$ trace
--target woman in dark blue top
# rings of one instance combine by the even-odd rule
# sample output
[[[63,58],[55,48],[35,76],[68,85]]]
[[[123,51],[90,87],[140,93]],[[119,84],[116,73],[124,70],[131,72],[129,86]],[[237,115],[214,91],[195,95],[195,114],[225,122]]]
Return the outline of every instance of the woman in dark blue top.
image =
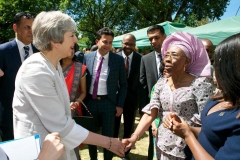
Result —
[[[216,47],[215,52],[215,71],[216,77],[220,91],[217,95],[212,96],[211,100],[207,103],[204,109],[201,114],[202,128],[189,127],[187,123],[182,119],[178,117],[173,113],[169,114],[164,121],[164,127],[169,128],[175,134],[181,137],[185,140],[192,152],[195,159],[198,160],[210,160],[214,159],[221,160],[240,160],[240,121],[239,117],[240,107],[240,33],[239,33],[228,38],[223,41]]]
[[[227,160],[240,159],[240,154],[239,156],[240,148],[240,119],[236,119],[236,117],[240,111],[240,107],[233,107],[225,108],[228,106],[223,106],[229,104],[225,102],[219,103],[218,100],[210,100],[207,104],[203,111],[201,115],[202,127],[200,132],[198,136],[198,140],[199,142],[202,146],[210,155],[216,159],[222,159]],[[224,108],[223,109],[210,113],[210,112],[212,108],[213,111],[214,107]]]

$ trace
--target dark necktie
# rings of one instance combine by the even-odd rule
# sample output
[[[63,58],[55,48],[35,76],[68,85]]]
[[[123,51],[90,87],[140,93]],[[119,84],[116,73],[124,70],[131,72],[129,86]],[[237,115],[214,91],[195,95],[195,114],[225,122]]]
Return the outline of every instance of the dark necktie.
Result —
[[[128,77],[129,71],[129,57],[127,55],[125,59],[126,59],[125,65],[126,73],[126,77]]]
[[[163,60],[162,59],[162,55],[160,54],[158,54],[158,57],[160,60],[159,64],[160,63],[158,70],[159,70],[158,79],[161,78],[163,78],[163,76],[161,72],[160,71],[160,67],[162,64]]]
[[[100,61],[97,71],[94,83],[92,95],[92,98],[95,99],[97,98],[97,94],[98,88],[99,79],[101,71],[103,61],[104,57],[100,57]]]
[[[25,53],[24,58],[25,61],[28,57],[29,55],[29,46],[24,46]]]

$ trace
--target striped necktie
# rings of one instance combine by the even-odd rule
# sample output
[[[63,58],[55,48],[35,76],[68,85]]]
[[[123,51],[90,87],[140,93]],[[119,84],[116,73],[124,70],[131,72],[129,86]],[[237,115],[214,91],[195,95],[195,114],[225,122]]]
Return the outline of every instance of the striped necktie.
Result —
[[[25,46],[23,47],[25,51],[24,60],[26,60],[29,56],[29,46]]]

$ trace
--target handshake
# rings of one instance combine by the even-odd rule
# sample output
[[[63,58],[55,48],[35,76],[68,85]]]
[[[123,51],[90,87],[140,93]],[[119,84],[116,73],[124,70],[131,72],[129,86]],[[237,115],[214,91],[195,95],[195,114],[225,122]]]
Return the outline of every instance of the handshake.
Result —
[[[43,145],[40,153],[38,157],[39,160],[49,159],[51,156],[51,159],[56,160],[64,153],[65,149],[64,145],[61,142],[60,136],[59,133],[52,133],[47,135],[43,143]],[[109,138],[108,146],[105,148],[112,152],[121,157],[123,157],[125,156],[125,152],[131,148],[139,138],[136,134],[132,134],[131,138],[125,139],[124,138],[121,142],[118,138]]]

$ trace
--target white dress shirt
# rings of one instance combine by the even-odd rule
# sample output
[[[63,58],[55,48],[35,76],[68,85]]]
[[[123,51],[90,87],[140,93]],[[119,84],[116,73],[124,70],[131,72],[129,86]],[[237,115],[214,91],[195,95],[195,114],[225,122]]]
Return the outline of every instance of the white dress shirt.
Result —
[[[158,55],[160,55],[162,54],[155,51],[155,56],[156,58],[157,70],[159,76],[160,70],[159,69],[161,64],[160,61],[160,59]]]
[[[14,135],[15,139],[24,137],[36,134],[40,134],[42,143],[47,135],[52,132],[59,132],[61,139],[61,143],[65,146],[65,150],[63,154],[59,160],[77,160],[74,150],[77,146],[85,140],[89,133],[90,132],[79,125],[78,126],[72,118],[71,115],[69,96],[60,64],[58,64],[58,70],[38,52],[27,59],[21,66],[16,77],[15,85],[15,89],[13,101],[13,113],[14,131]]]
[[[109,70],[108,68],[109,54],[108,52],[104,57],[103,61],[100,75],[99,79],[97,95],[105,95],[109,94],[107,92],[107,81]],[[96,75],[100,61],[100,58],[101,56],[97,50],[97,53],[94,60],[93,71],[92,79],[91,84],[90,90],[89,93],[92,94],[93,92],[93,87]]]
[[[28,46],[29,48],[29,56],[27,57],[30,57],[33,53],[33,51],[31,43],[27,45],[23,44],[21,41],[16,38],[16,42],[18,46],[19,51],[22,63],[24,60],[25,53],[24,46]]]

